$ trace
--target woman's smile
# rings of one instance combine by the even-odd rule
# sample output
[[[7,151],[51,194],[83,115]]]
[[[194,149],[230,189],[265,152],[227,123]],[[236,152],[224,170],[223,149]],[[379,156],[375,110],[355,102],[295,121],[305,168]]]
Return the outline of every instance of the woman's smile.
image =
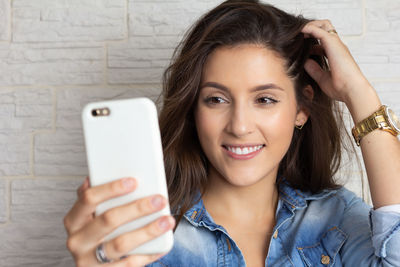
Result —
[[[265,145],[261,144],[262,145],[251,145],[253,146],[245,145],[237,145],[233,146],[229,145],[224,145],[222,146],[227,155],[235,159],[241,160],[245,160],[253,158],[259,154]]]

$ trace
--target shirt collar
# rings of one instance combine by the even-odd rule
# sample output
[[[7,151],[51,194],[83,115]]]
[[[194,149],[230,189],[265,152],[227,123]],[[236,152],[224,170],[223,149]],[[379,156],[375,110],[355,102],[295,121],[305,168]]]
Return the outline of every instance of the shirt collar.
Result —
[[[299,209],[300,208],[304,208],[308,206],[307,201],[311,200],[322,199],[328,196],[337,192],[337,189],[325,189],[318,193],[314,194],[309,191],[302,191],[298,189],[291,187],[286,179],[282,179],[282,181],[279,185],[278,192],[279,190],[279,196],[284,202],[288,204],[293,208]]]
[[[207,211],[205,208],[202,198],[200,196],[200,192],[197,192],[196,198],[194,199],[199,199],[199,201],[192,206],[189,210],[185,212],[184,216],[183,216],[188,222],[197,227],[199,226],[203,226],[207,228],[212,231],[219,230],[225,231],[225,229],[221,226],[216,224],[213,220],[211,216]]]
[[[314,194],[309,191],[302,191],[298,189],[291,187],[286,179],[282,179],[278,186],[279,196],[280,199],[293,210],[294,209],[301,209],[307,207],[307,201],[311,200],[322,199],[330,195],[335,193],[338,189],[326,189],[316,194]],[[222,227],[215,223],[210,215],[206,210],[201,197],[200,192],[197,192],[195,199],[199,199],[189,210],[185,212],[184,216],[186,220],[190,223],[195,226],[203,225],[213,231]],[[277,210],[279,209],[280,205],[278,205]]]

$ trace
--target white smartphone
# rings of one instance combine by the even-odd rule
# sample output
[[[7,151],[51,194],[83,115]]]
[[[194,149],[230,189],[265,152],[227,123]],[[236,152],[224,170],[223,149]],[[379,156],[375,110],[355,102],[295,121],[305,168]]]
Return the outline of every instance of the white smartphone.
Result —
[[[165,174],[161,138],[159,128],[156,105],[149,98],[137,98],[89,103],[83,108],[82,118],[89,174],[91,186],[101,185],[125,177],[135,177],[139,184],[134,192],[101,203],[96,209],[96,217],[111,208],[154,194],[161,194],[168,200],[168,195]],[[128,254],[148,254],[168,252],[172,248],[173,242],[172,230],[171,230],[129,252]],[[170,214],[170,208],[168,204],[163,210],[125,224],[106,236],[105,241],[112,239],[121,234],[141,227],[161,216]]]

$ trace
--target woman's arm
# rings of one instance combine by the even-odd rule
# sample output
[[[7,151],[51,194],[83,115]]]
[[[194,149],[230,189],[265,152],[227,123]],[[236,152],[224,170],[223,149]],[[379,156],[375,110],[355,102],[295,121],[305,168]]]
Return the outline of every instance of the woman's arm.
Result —
[[[360,145],[369,182],[372,200],[375,209],[384,206],[395,204],[400,204],[400,143],[398,139],[390,133],[377,129],[368,134],[361,139]],[[374,89],[369,84],[365,84],[362,89],[352,91],[352,96],[345,102],[351,114],[355,124],[364,119],[379,109],[381,103]]]
[[[398,253],[400,246],[400,213],[380,209],[376,210],[377,208],[400,203],[400,141],[390,133],[380,130],[375,130],[362,138],[360,143],[369,182],[374,208],[369,211],[369,220],[366,204],[357,200],[349,204],[341,226],[348,235],[348,239],[341,252],[343,263],[352,266],[357,265],[362,262],[369,266],[399,266],[400,260]],[[327,95],[336,100],[343,101],[347,105],[355,124],[366,118],[379,109],[381,102],[376,92],[364,76],[347,48],[336,33],[327,33],[334,28],[328,20],[323,21],[312,21],[305,26],[302,31],[307,35],[311,35],[321,41],[321,45],[315,48],[316,53],[327,55],[330,68],[329,72],[322,70],[318,64],[312,60],[307,61],[305,69]],[[398,207],[391,206],[392,211]]]
[[[324,54],[327,56],[330,68],[329,72],[322,70],[318,64],[312,60],[307,61],[305,66],[306,70],[310,75],[319,85],[324,92],[333,99],[344,102],[347,106],[355,123],[359,122],[378,110],[381,105],[380,100],[375,90],[364,76],[347,48],[340,39],[338,35],[334,33],[328,33],[328,31],[334,28],[329,20],[318,20],[308,23],[302,30],[306,35],[310,35],[320,40],[321,44],[314,49],[320,54]],[[360,143],[371,192],[372,201],[375,208],[393,204],[400,204],[400,143],[398,139],[390,133],[380,130],[375,130],[362,138]]]

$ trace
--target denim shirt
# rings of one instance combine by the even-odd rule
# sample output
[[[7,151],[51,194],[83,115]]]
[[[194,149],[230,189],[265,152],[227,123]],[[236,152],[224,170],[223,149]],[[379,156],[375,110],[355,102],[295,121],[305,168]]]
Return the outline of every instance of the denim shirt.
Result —
[[[374,210],[353,193],[343,187],[336,190],[326,190],[316,194],[301,191],[294,189],[284,182],[279,187],[279,200],[276,212],[276,224],[269,245],[269,249],[265,262],[265,266],[400,266],[400,214],[393,212],[383,212]],[[214,267],[231,266],[246,266],[245,260],[239,248],[224,227],[215,223],[201,200],[185,213],[174,234],[174,246],[168,254],[148,266],[154,267],[167,266],[171,267],[188,266]]]

